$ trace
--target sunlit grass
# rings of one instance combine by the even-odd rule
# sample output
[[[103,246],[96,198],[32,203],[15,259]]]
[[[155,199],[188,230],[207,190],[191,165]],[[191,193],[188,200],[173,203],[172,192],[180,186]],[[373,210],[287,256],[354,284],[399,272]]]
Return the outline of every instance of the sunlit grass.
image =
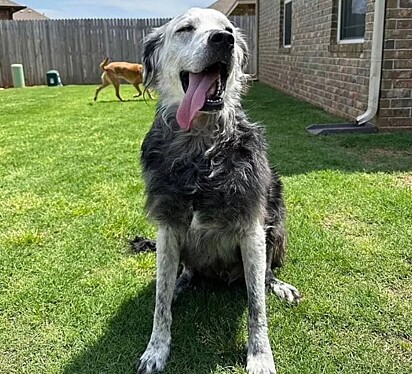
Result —
[[[98,102],[92,102],[95,86],[61,87],[0,91],[0,373],[133,373],[136,359],[144,350],[150,336],[154,299],[155,254],[134,255],[129,249],[128,240],[137,235],[155,238],[156,230],[146,219],[143,209],[145,195],[139,163],[140,146],[154,116],[154,102],[138,100],[119,103],[110,88],[102,92]],[[309,105],[295,100],[257,83],[244,101],[249,115],[266,126],[271,161],[283,174],[288,211],[289,250],[288,261],[280,276],[300,289],[305,298],[300,306],[291,308],[271,296],[268,300],[270,338],[280,373],[410,373],[412,369],[412,161],[412,134],[385,134],[326,137],[312,137],[304,131],[307,125],[338,120]],[[189,292],[174,306],[173,347],[166,373],[244,373],[247,333],[245,292],[240,288],[225,290],[205,287]],[[125,86],[122,90],[123,98],[132,98],[133,89]]]

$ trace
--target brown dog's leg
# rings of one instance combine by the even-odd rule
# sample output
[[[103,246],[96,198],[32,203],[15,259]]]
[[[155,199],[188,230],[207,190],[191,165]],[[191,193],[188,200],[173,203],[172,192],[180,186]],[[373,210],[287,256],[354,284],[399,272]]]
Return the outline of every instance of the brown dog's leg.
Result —
[[[96,101],[98,97],[99,92],[106,87],[111,84],[110,81],[108,81],[104,73],[102,76],[102,83],[96,90],[94,98],[94,101]]]
[[[134,95],[134,97],[138,97],[142,95],[142,92],[140,88],[138,83],[133,83],[133,85],[136,89],[138,92],[138,93]]]
[[[148,94],[149,98],[153,100],[155,98],[152,97],[149,89],[146,89],[146,91]]]
[[[150,97],[149,98],[153,100],[154,99],[151,94],[150,90],[146,88],[144,88],[144,93],[148,93],[146,94]]]
[[[120,86],[119,81],[115,78],[110,77],[111,82],[113,85],[114,86],[117,98],[121,101],[125,101],[121,98],[120,94],[119,89],[120,91]]]

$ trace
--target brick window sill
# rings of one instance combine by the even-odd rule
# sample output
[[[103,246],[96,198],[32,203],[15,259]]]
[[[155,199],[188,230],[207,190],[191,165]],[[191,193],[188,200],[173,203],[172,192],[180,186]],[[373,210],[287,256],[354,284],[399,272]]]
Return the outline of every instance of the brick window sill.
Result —
[[[280,54],[281,53],[289,54],[291,51],[291,47],[285,48],[287,47],[280,47],[279,50]]]
[[[360,54],[363,52],[364,44],[362,43],[356,43],[354,44],[330,44],[328,48],[330,52],[337,53],[348,53],[356,55]]]

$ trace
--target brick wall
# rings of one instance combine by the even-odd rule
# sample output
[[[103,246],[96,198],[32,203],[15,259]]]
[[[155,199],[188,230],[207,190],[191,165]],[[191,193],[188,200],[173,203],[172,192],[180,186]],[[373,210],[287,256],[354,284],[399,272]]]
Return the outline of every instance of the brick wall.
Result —
[[[387,14],[385,30],[385,48],[383,56],[383,63],[380,106],[378,114],[378,123],[381,128],[386,130],[395,129],[412,128],[412,0],[387,0]]]
[[[337,44],[338,0],[292,0],[293,15],[292,26],[292,47],[287,49],[282,47],[282,0],[261,0],[259,14],[259,79],[298,98],[308,101],[328,111],[348,119],[354,122],[356,117],[366,111],[368,98],[369,72],[373,23],[374,0],[369,0],[366,19],[365,41],[359,44]],[[382,108],[374,122],[383,128],[394,126],[393,115],[405,119],[404,126],[412,126],[412,120],[409,124],[411,108],[400,112],[404,105],[410,103],[405,100],[401,102],[397,99],[405,99],[409,90],[409,99],[411,99],[412,79],[406,67],[412,59],[410,48],[412,28],[410,19],[405,18],[406,13],[410,16],[410,10],[406,7],[401,10],[399,6],[411,4],[412,0],[388,0],[388,4],[395,7],[387,9],[387,28],[392,27],[394,34],[389,35],[394,44],[391,54],[384,56],[387,69],[382,87],[387,87],[387,91],[382,90],[382,96],[389,95],[385,103],[387,111]],[[403,96],[398,98],[392,90],[396,87]],[[395,81],[390,74],[400,74]],[[400,52],[401,45],[407,50]],[[396,65],[397,73],[391,71]],[[399,40],[395,40],[395,35],[400,35]],[[391,88],[387,80],[391,80]],[[405,36],[405,29],[409,37]],[[392,45],[386,41],[387,46]],[[401,66],[405,66],[401,72]]]

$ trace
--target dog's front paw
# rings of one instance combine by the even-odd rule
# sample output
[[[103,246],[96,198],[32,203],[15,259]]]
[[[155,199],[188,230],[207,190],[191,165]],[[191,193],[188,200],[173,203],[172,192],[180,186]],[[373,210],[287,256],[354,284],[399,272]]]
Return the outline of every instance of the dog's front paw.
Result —
[[[159,371],[163,371],[168,357],[170,352],[170,343],[159,343],[159,342],[155,344],[149,343],[148,347],[140,359],[139,366],[137,370],[137,374],[149,374],[154,373]]]
[[[248,374],[276,374],[276,370],[273,357],[270,353],[262,354],[252,355],[248,355],[247,361],[247,365],[246,369]]]

